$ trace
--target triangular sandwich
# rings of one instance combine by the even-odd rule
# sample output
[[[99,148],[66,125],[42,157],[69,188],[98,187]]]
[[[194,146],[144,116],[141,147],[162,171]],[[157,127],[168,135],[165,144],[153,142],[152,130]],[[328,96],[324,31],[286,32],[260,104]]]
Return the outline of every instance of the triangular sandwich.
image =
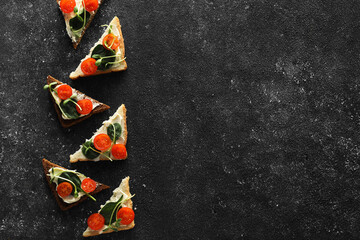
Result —
[[[115,232],[119,231],[132,229],[135,225],[134,220],[135,214],[133,210],[133,204],[131,198],[133,197],[130,192],[129,185],[129,177],[125,177],[122,181],[118,188],[115,189],[112,196],[105,204],[101,206],[100,210],[96,213],[90,215],[87,221],[89,227],[84,231],[83,236],[86,237]]]
[[[109,106],[94,99],[73,88],[68,85],[61,82],[51,76],[47,76],[47,85],[43,88],[49,89],[54,105],[56,111],[61,125],[65,128],[72,126],[90,117],[94,114],[102,112],[110,108]]]
[[[92,196],[101,191],[109,188],[109,186],[95,181],[76,171],[64,168],[45,159],[43,159],[42,162],[45,175],[46,179],[53,194],[61,210],[67,210],[77,205],[85,200],[89,197],[94,200]]]
[[[99,40],[98,40],[90,50],[89,54],[83,58],[75,71],[71,72],[70,78],[74,80],[80,77],[90,76],[108,73],[113,72],[122,71],[127,69],[127,64],[125,60],[125,52],[124,41],[119,20],[117,17],[114,17]]]
[[[124,104],[122,104],[113,115],[107,120],[103,122],[101,127],[95,132],[91,138],[86,140],[80,147],[80,149],[70,156],[70,163],[81,161],[118,160],[123,160],[127,158],[127,153],[125,145],[126,145],[128,131],[127,133],[126,116],[126,109]]]
[[[62,13],[63,14],[66,26],[66,30],[73,43],[73,47],[76,49],[82,38],[86,30],[89,26],[94,17],[103,1],[104,0],[56,0]]]

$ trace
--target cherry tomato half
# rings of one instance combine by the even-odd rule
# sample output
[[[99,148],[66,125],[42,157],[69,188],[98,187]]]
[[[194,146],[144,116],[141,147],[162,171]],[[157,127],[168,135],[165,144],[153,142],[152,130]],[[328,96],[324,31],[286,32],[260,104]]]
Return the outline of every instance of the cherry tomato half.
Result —
[[[76,109],[79,114],[83,114],[84,115],[88,114],[92,111],[93,107],[93,105],[91,101],[92,100],[87,99],[83,99],[78,101],[77,100],[77,104],[81,107],[81,111],[80,109],[77,105],[76,108]]]
[[[120,43],[119,39],[118,38],[118,37],[111,33],[109,34],[107,34],[103,39],[103,43],[102,43],[104,47],[104,48],[109,49],[110,49],[109,47],[111,46],[111,49],[115,50],[116,49],[119,47]]]
[[[88,227],[94,230],[99,230],[103,227],[105,223],[105,219],[102,215],[98,213],[93,213],[95,214],[90,215],[87,221]]]
[[[90,178],[86,178],[82,181],[81,186],[81,187],[84,191],[88,193],[93,192],[96,188],[96,182]]]
[[[76,5],[76,4],[75,0],[61,0],[60,3],[60,8],[63,13],[69,13],[73,12]]]
[[[73,186],[68,182],[63,182],[58,185],[56,190],[57,190],[58,195],[63,198],[69,196],[71,193],[73,189]]]
[[[86,11],[91,12],[91,11],[95,11],[98,7],[99,5],[98,0],[84,0],[85,6]]]
[[[72,95],[72,89],[69,85],[63,84],[64,85],[60,85],[57,89],[57,93],[60,99],[65,100],[71,97]]]
[[[96,149],[100,150],[101,151],[109,149],[111,146],[112,142],[110,138],[107,134],[99,134],[97,135],[96,135],[93,142]]]
[[[96,60],[94,58],[90,58],[85,60],[81,63],[81,71],[86,75],[90,75],[94,74],[97,70],[98,67],[95,64]]]
[[[133,222],[135,215],[134,211],[130,208],[126,207],[122,207],[117,213],[117,218],[121,218],[120,224],[127,225]]]
[[[117,159],[125,159],[127,155],[126,149],[125,145],[121,144],[114,144],[111,150],[111,154]]]

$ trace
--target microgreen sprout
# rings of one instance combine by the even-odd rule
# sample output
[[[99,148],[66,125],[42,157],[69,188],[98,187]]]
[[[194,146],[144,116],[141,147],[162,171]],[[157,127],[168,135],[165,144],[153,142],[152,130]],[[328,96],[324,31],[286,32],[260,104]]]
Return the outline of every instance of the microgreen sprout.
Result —
[[[118,61],[113,62],[109,62],[105,64],[105,68],[106,67],[110,64],[110,65],[117,64],[123,62],[126,58],[126,57]]]
[[[109,28],[108,34],[110,34],[112,31],[112,25],[111,25],[103,24],[105,25],[101,25],[101,27],[105,27]]]
[[[58,84],[56,83],[58,82],[53,82],[49,84],[44,86],[43,89],[45,90],[49,88],[51,90],[49,91],[53,91],[55,90],[51,87]]]

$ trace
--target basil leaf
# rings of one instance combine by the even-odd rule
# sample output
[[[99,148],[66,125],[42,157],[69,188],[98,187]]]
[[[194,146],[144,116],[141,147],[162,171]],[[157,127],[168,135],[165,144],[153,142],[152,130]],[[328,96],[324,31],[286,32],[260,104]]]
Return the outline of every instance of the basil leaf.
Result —
[[[107,133],[112,141],[115,143],[117,139],[118,140],[120,138],[122,131],[121,125],[119,123],[115,123],[110,125],[107,127]]]
[[[95,148],[94,145],[92,141],[88,141],[84,143],[81,150],[85,157],[87,157],[89,159],[93,159],[99,156],[101,154],[97,152],[96,152],[90,148],[96,149]]]
[[[63,100],[59,105],[63,112],[67,117],[71,119],[75,119],[79,118],[80,114],[77,112],[75,103],[68,101],[65,105]],[[73,99],[75,102],[77,101]]]
[[[69,20],[69,25],[72,31],[75,31],[80,29],[84,27],[88,21],[90,17],[90,13],[86,11],[83,11],[83,12],[74,17]],[[86,12],[86,16],[85,25],[84,23],[85,13]]]
[[[111,67],[111,64],[106,64],[110,62],[115,62],[116,58],[116,53],[112,50],[106,49],[102,44],[98,44],[93,50],[91,54],[91,58],[97,59],[96,60],[101,59],[101,60],[101,64],[98,66],[98,70],[105,70]],[[106,58],[102,58],[102,60],[101,57],[108,57]],[[112,56],[114,57],[111,57]]]
[[[73,182],[75,185],[77,189],[77,192],[81,191],[81,181],[77,175],[75,173],[71,172],[67,172],[65,171],[58,177],[61,177],[69,180]],[[63,183],[61,182],[66,182],[66,180],[59,178],[58,180],[58,184]],[[74,195],[75,191],[75,190],[74,186],[71,194]]]
[[[117,202],[110,202],[106,204],[105,205],[100,211],[100,213],[105,219],[105,225],[107,225],[111,224],[116,221],[117,209],[120,204],[121,206],[121,204],[123,197],[122,195]],[[110,220],[111,218],[111,222]]]

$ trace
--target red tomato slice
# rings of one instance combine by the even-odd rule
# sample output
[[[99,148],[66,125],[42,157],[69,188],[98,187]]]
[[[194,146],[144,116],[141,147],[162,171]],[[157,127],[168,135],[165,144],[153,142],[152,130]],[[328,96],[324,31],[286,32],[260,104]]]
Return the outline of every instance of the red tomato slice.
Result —
[[[60,86],[57,89],[57,95],[58,95],[60,99],[65,100],[71,97],[72,95],[72,88],[68,85],[64,84]]]
[[[90,178],[86,178],[82,181],[81,186],[81,187],[84,191],[88,193],[93,192],[96,188],[96,182]]]
[[[83,114],[84,115],[88,114],[92,111],[93,107],[93,105],[91,101],[92,100],[87,99],[83,99],[78,101],[77,100],[77,104],[81,107],[81,111],[80,109],[77,105],[76,108],[76,109],[79,114]]]
[[[76,5],[76,4],[75,0],[61,0],[60,3],[60,7],[61,11],[65,13],[69,13],[73,12]]]
[[[117,219],[121,218],[120,224],[127,225],[133,222],[135,215],[134,211],[130,208],[126,207],[122,207],[117,213]]]
[[[98,67],[95,64],[96,60],[94,58],[90,58],[85,60],[81,63],[81,71],[86,75],[90,75],[94,74],[97,70]]]
[[[112,142],[110,138],[107,134],[97,134],[99,135],[95,136],[93,143],[94,143],[95,148],[101,151],[109,149],[111,146]]]
[[[98,7],[99,5],[98,0],[84,0],[85,6],[86,11],[91,12],[91,11],[95,11]]]
[[[116,49],[119,47],[120,43],[119,39],[118,38],[118,37],[111,33],[109,34],[107,34],[103,39],[103,43],[102,43],[104,47],[104,48],[109,49],[110,49],[109,47],[111,46],[111,49],[115,50]]]
[[[68,182],[63,182],[58,185],[56,190],[57,190],[58,195],[63,198],[69,196],[71,193],[73,189],[72,185]]]
[[[125,159],[127,155],[126,149],[125,145],[121,144],[114,144],[111,150],[111,154],[117,159]]]
[[[102,215],[98,213],[93,213],[95,214],[90,215],[87,221],[88,227],[94,230],[99,230],[103,227],[105,223],[105,219]]]

